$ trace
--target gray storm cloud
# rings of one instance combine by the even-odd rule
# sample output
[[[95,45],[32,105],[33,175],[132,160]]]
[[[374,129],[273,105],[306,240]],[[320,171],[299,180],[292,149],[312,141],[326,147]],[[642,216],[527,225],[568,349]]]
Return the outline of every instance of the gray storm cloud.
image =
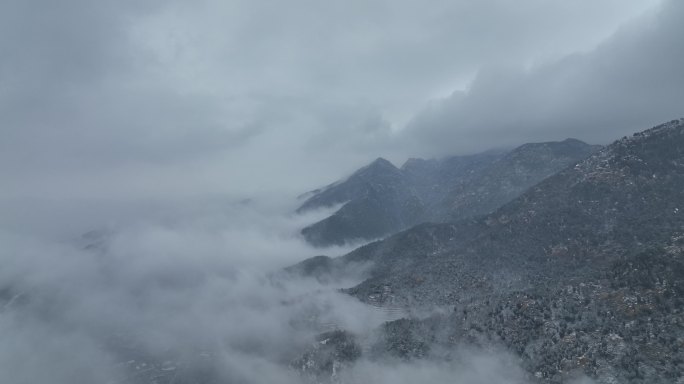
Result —
[[[558,140],[571,136],[602,145],[645,126],[650,126],[667,119],[679,117],[683,113],[684,89],[684,49],[680,38],[684,33],[681,18],[684,13],[682,2],[666,2],[657,13],[641,17],[623,26],[612,36],[590,51],[568,55],[555,60],[527,68],[492,65],[482,69],[467,90],[456,92],[449,97],[435,102],[412,120],[405,133],[411,142],[421,142],[426,153],[482,150],[493,145],[516,145],[532,136],[538,140]]]
[[[471,90],[486,89],[489,76],[483,67],[524,65],[595,48],[625,22],[660,7],[660,1],[578,1],[570,3],[527,0],[513,3],[503,0],[418,2],[414,1],[356,1],[326,4],[301,0],[289,3],[240,1],[100,2],[73,0],[63,2],[7,0],[0,5],[0,173],[7,182],[1,193],[5,196],[66,197],[192,195],[210,192],[229,193],[289,188],[294,191],[321,184],[380,155],[400,159],[416,155],[416,149],[395,134],[427,100],[463,87],[480,71]],[[477,102],[477,112],[504,121],[510,110],[484,106],[492,101]],[[520,142],[536,139],[521,122],[507,131]],[[434,117],[421,132],[432,132],[430,142],[443,131],[440,117]],[[621,61],[622,49],[607,49],[601,61]],[[469,119],[459,117],[463,123],[450,124],[459,132],[471,133]],[[555,110],[560,103],[546,100],[539,110]],[[534,79],[529,80],[537,94],[547,91]],[[640,44],[640,34],[625,38],[628,44]],[[582,89],[596,85],[589,80],[587,84],[572,82],[571,86]],[[580,106],[570,103],[563,110],[567,114]],[[679,10],[677,5],[668,5],[670,14]],[[484,124],[473,120],[472,131]],[[664,101],[659,92],[648,97]],[[494,140],[481,146],[500,144]]]

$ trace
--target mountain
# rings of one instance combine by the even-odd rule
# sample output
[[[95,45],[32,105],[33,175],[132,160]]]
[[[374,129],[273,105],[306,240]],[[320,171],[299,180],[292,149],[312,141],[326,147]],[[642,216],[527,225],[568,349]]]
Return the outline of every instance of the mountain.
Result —
[[[340,258],[317,260],[338,275],[360,264],[371,265],[365,281],[344,291],[373,305],[415,308],[438,306],[449,309],[447,313],[386,323],[371,353],[402,358],[449,358],[448,351],[457,345],[502,346],[519,357],[534,381],[560,383],[584,373],[601,383],[671,383],[684,381],[684,119],[678,119],[617,141],[582,161],[548,178],[490,214],[447,224],[424,224],[360,248]]]
[[[374,238],[405,228],[419,218],[423,209],[419,198],[412,190],[409,182],[402,171],[385,159],[379,158],[372,163],[356,172],[346,180],[328,187],[311,197],[299,208],[299,212],[316,207],[325,206],[346,202],[346,204],[331,216],[303,229],[302,233],[309,242],[316,245],[342,244],[349,240]]]
[[[507,153],[502,151],[491,151],[469,156],[455,156],[439,160],[410,159],[399,169],[386,160],[381,158],[354,173],[347,179],[311,193],[297,212],[344,203],[342,207],[331,216],[303,229],[301,234],[312,244],[318,246],[337,245],[356,240],[369,240],[385,236],[424,222],[445,222],[487,213],[514,198],[539,181],[588,156],[599,148],[573,139],[560,142],[536,143],[526,144]]]
[[[369,190],[376,188],[381,189],[393,189],[400,188],[405,181],[400,170],[395,167],[392,163],[382,158],[378,158],[370,164],[358,170],[345,180],[331,184],[320,190],[312,191],[311,196],[296,210],[300,213],[315,208],[331,206],[365,196]]]
[[[483,171],[467,182],[456,185],[437,207],[439,209],[430,216],[441,222],[462,219],[488,213],[508,202],[542,180],[577,162],[586,158],[601,148],[600,146],[592,146],[575,139],[567,139],[559,142],[532,143],[523,145],[515,149],[493,163]]]

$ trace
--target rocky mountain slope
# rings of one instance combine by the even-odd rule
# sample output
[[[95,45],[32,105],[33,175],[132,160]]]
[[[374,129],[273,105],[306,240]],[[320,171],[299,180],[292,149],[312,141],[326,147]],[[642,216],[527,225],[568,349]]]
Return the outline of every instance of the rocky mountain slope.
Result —
[[[492,164],[466,183],[458,183],[437,206],[435,211],[431,213],[430,217],[436,219],[431,221],[450,221],[463,219],[490,212],[515,198],[540,181],[586,158],[598,150],[601,146],[592,146],[575,139],[567,139],[560,142],[533,143],[520,146]]]
[[[369,240],[397,232],[423,222],[442,222],[487,213],[516,197],[532,185],[568,166],[588,156],[599,148],[573,139],[569,139],[562,142],[554,142],[526,144],[509,152],[494,151],[468,156],[455,156],[440,160],[409,159],[399,170],[382,157],[356,172],[347,179],[313,192],[297,211],[301,212],[318,207],[346,203],[331,216],[303,229],[302,234],[312,244],[322,246],[344,243],[355,240]]]
[[[449,224],[423,224],[335,259],[319,258],[307,261],[310,271],[342,273],[360,264],[371,265],[366,280],[346,292],[374,305],[402,305],[413,309],[436,306],[448,309],[449,313],[386,323],[372,352],[379,358],[391,356],[403,359],[448,358],[450,347],[466,344],[488,347],[501,345],[518,356],[533,380],[562,383],[583,373],[602,383],[671,383],[684,381],[684,165],[684,118],[623,138],[576,165],[546,179],[491,214]],[[291,269],[301,270],[302,264]]]
[[[329,217],[305,228],[301,232],[310,243],[321,246],[343,243],[350,240],[377,238],[390,232],[400,230],[415,222],[422,214],[423,208],[419,197],[414,193],[409,182],[401,171],[385,159],[379,158],[369,165],[359,170],[344,182],[332,186],[313,196],[303,204],[299,212],[312,207],[347,202],[339,210]]]

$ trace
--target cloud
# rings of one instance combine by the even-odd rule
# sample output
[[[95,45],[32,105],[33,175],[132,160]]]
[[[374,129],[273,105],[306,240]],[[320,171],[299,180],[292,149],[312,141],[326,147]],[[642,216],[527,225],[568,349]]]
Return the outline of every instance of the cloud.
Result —
[[[286,188],[302,190],[331,181],[331,176],[348,172],[379,155],[403,157],[415,155],[397,147],[392,134],[428,99],[467,82],[483,66],[498,63],[526,63],[546,56],[567,54],[596,46],[623,22],[657,5],[659,1],[581,1],[570,4],[532,0],[513,3],[501,0],[432,2],[430,6],[414,1],[353,1],[333,6],[302,0],[287,3],[203,0],[189,5],[181,1],[161,2],[108,1],[96,3],[74,0],[55,4],[42,0],[9,1],[0,4],[0,174],[7,181],[2,196],[68,197],[194,195],[210,192],[249,194],[262,189]]]
[[[231,209],[228,215],[185,211],[171,219],[141,222],[75,242],[55,241],[30,235],[1,231],[0,310],[0,381],[10,383],[49,381],[56,384],[102,382],[148,382],[154,377],[181,382],[212,380],[251,383],[275,382],[298,383],[303,380],[288,366],[314,343],[314,335],[336,326],[351,331],[362,339],[370,338],[385,318],[372,308],[330,286],[321,285],[313,279],[276,278],[270,273],[316,252],[291,234],[297,219],[264,214],[252,205],[241,205]],[[434,362],[373,362],[364,358],[344,372],[344,383],[378,382],[407,383],[414,379],[439,380],[454,376],[471,383],[506,377],[520,383],[520,370],[504,355],[483,352],[469,355],[457,364]]]
[[[556,140],[574,136],[594,143],[607,143],[620,137],[681,115],[684,96],[684,79],[681,75],[681,69],[684,65],[684,50],[678,39],[684,32],[680,19],[684,12],[681,2],[669,1],[657,13],[644,16],[625,25],[612,36],[594,49],[584,53],[576,53],[527,68],[506,66],[489,66],[481,70],[467,90],[456,92],[449,97],[435,102],[412,120],[406,131],[406,140],[420,143],[423,152],[478,151],[492,146],[515,145],[526,141]]]
[[[177,212],[160,219],[148,219],[76,242],[57,241],[4,230],[0,231],[0,259],[4,266],[0,274],[0,335],[5,341],[0,350],[0,380],[10,383],[43,381],[48,378],[54,383],[108,382],[124,379],[153,366],[163,374],[163,368],[178,370],[180,375],[208,375],[257,383],[280,375],[279,382],[297,382],[285,364],[302,345],[309,342],[316,330],[294,325],[304,322],[306,312],[318,311],[355,330],[369,325],[362,322],[365,310],[361,303],[311,281],[274,281],[269,274],[316,252],[295,235],[300,217],[281,217],[247,204],[212,213],[200,210]],[[358,317],[345,320],[340,314],[346,311],[358,313]]]

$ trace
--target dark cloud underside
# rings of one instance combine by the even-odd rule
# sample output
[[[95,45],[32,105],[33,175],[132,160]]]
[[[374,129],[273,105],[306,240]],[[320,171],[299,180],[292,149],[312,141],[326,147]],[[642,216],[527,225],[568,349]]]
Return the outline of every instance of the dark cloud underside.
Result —
[[[2,196],[57,196],[80,197],[223,193],[246,193],[275,188],[302,190],[328,181],[380,155],[398,159],[419,154],[431,155],[540,139],[544,136],[583,136],[590,121],[607,133],[582,137],[589,140],[610,138],[617,114],[632,126],[669,118],[680,94],[673,80],[679,59],[674,21],[682,6],[670,1],[657,22],[642,20],[591,51],[626,21],[659,8],[661,1],[502,1],[351,1],[326,4],[304,0],[291,2],[215,1],[184,2],[88,1],[6,0],[0,6],[0,174],[7,183]],[[406,139],[396,133],[430,99],[447,94],[470,83],[464,102],[454,103],[455,97],[412,120]],[[639,79],[640,95],[627,100],[624,79]],[[501,70],[543,62],[529,71]],[[657,69],[649,64],[661,56]],[[648,54],[635,57],[642,47]],[[604,109],[596,105],[609,99]]]

